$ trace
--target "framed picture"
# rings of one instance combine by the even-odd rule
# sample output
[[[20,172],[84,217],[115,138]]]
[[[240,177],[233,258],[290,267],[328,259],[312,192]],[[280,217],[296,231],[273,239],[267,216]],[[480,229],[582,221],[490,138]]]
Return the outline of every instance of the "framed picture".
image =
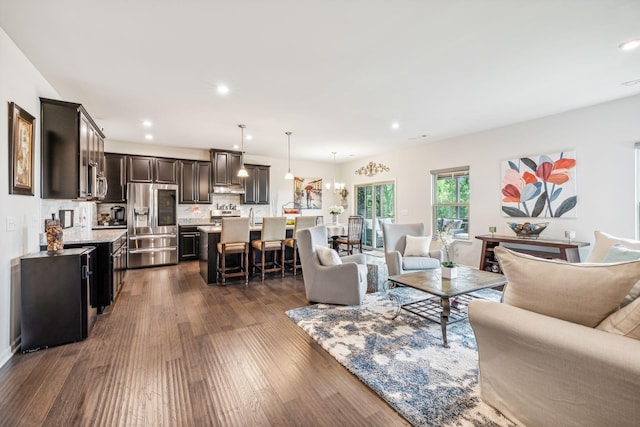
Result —
[[[294,205],[304,209],[322,209],[322,179],[318,178],[310,178],[294,177]]]
[[[30,114],[14,103],[10,101],[9,106],[9,141],[8,145],[9,149],[9,194],[28,195],[34,196],[33,184],[34,176],[34,144],[35,118]]]

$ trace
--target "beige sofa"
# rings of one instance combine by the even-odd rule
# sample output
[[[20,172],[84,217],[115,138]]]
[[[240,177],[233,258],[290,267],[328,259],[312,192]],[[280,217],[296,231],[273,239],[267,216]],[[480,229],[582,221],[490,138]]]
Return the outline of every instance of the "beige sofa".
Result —
[[[640,274],[640,261],[613,262],[606,259],[596,259],[604,263],[574,264],[544,260],[496,247],[496,253],[508,282],[504,294],[504,303],[475,300],[468,305],[469,320],[476,337],[479,359],[479,378],[482,400],[491,405],[515,422],[528,426],[640,426],[640,300],[636,300],[619,309],[621,302],[632,296]],[[598,248],[604,241],[611,248],[611,238],[596,234]]]

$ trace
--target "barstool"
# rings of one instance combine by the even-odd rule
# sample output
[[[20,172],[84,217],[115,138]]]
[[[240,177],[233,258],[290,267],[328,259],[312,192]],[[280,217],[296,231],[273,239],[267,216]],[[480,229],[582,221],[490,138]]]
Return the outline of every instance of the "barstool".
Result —
[[[296,216],[294,222],[294,228],[292,237],[285,240],[285,247],[291,248],[292,252],[292,258],[289,260],[285,260],[285,264],[290,265],[293,271],[294,277],[297,273],[297,269],[302,266],[297,262],[298,258],[297,242],[296,235],[297,231],[299,230],[316,226],[317,221],[317,217],[313,216]]]
[[[254,254],[252,254],[253,266],[253,273],[255,274],[256,268],[261,269],[262,281],[264,281],[265,272],[281,271],[282,278],[284,275],[284,244],[286,237],[286,219],[283,215],[282,217],[264,217],[262,227],[260,240],[253,240],[251,244]],[[266,262],[266,252],[273,252],[273,258],[271,262]],[[261,255],[260,262],[255,262],[255,251],[260,251]],[[277,255],[280,250],[280,261],[278,264]]]
[[[222,229],[220,241],[217,245],[218,259],[218,272],[224,286],[227,277],[240,277],[244,275],[245,279],[245,285],[248,285],[249,265],[249,244],[250,238],[249,217],[234,217],[226,218],[222,218]],[[241,254],[240,261],[240,265],[227,268],[226,263],[226,256],[233,254]]]

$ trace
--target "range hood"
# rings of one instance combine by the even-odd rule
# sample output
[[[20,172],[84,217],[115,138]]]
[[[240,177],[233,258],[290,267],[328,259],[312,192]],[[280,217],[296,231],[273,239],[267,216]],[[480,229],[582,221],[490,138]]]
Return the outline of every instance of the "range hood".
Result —
[[[243,186],[241,185],[231,185],[229,186],[214,186],[213,189],[213,193],[216,194],[245,194],[245,190]]]

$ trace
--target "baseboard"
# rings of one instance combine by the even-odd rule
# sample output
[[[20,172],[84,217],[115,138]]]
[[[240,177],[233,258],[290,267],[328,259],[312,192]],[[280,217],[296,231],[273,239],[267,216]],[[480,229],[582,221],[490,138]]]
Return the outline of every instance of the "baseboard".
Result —
[[[12,352],[10,348],[6,348],[1,354],[0,352],[0,368],[12,357],[14,352]]]

